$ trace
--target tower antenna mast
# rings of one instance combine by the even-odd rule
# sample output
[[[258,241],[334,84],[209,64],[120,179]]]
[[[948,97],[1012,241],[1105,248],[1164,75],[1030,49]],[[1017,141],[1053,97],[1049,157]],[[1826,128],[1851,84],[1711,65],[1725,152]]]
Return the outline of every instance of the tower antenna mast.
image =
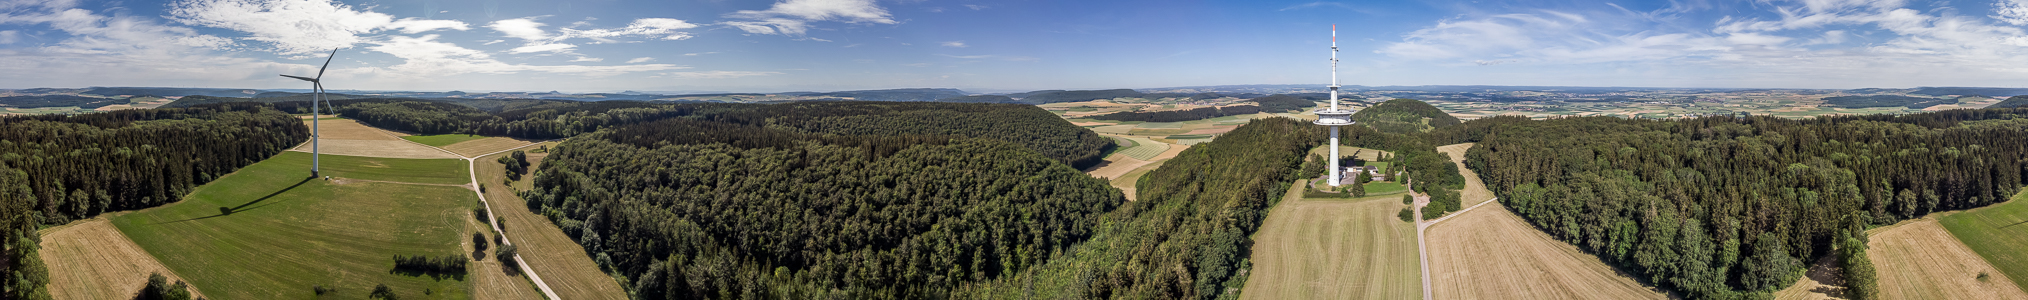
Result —
[[[1337,69],[1338,60],[1337,55],[1338,49],[1337,42],[1336,27],[1333,23],[1331,33],[1331,81],[1328,87],[1330,91],[1330,107],[1326,109],[1315,111],[1319,118],[1314,124],[1326,126],[1330,129],[1330,144],[1328,161],[1329,167],[1329,177],[1326,182],[1332,186],[1340,186],[1344,177],[1344,170],[1340,167],[1339,158],[1339,131],[1341,126],[1354,124],[1350,117],[1354,112],[1347,110],[1341,110],[1338,96],[1338,92],[1340,88]]]

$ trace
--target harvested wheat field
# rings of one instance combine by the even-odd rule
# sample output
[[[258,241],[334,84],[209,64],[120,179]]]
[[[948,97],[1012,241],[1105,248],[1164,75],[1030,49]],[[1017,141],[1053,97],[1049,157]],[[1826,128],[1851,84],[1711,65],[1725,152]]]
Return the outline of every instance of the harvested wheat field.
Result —
[[[1499,203],[1491,204],[1463,213],[1430,227],[1426,235],[1433,293],[1436,299],[1664,299],[1665,295],[1620,274],[1596,257],[1582,252],[1572,245],[1555,240],[1526,223]]]
[[[625,299],[628,295],[613,278],[602,272],[581,247],[548,219],[529,211],[526,204],[512,191],[529,189],[532,185],[525,173],[522,181],[513,182],[512,189],[498,188],[505,177],[504,167],[497,160],[503,153],[475,159],[476,174],[480,182],[488,186],[485,196],[494,215],[504,221],[501,225],[523,259],[560,298],[567,299]],[[527,153],[531,170],[538,168],[546,153]],[[554,147],[554,142],[542,143]],[[535,145],[523,149],[536,149]]]
[[[1876,266],[1881,294],[1886,299],[2028,299],[2028,295],[2001,272],[1957,239],[1933,218],[1924,218],[1889,227],[1874,229],[1870,234],[1868,257]],[[1983,272],[1989,277],[1982,280],[1977,277]]]
[[[461,142],[441,147],[442,149],[450,151],[460,155],[468,157],[486,154],[499,151],[517,148],[540,141],[535,140],[520,139],[505,137],[488,137],[479,139]]]
[[[1257,233],[1251,260],[1254,264],[1242,296],[1248,299],[1416,299],[1421,297],[1418,257],[1413,224],[1399,220],[1395,213],[1406,206],[1398,201],[1400,197],[1393,195],[1344,200],[1301,200],[1303,185],[1292,185],[1282,203],[1273,209]]]
[[[160,273],[172,282],[182,280],[103,218],[93,218],[68,225],[46,229],[41,232],[40,255],[50,273],[50,281],[47,287],[54,299],[117,299],[129,297],[142,288],[150,274]],[[193,289],[193,297],[202,295]]]
[[[1096,178],[1111,179],[1117,178],[1133,170],[1152,162],[1132,158],[1132,157],[1122,154],[1114,154],[1107,157],[1103,162],[1085,173]]]
[[[437,149],[400,139],[391,132],[367,126],[352,120],[338,119],[336,120],[321,120],[321,145],[316,145],[321,153],[326,154],[372,157],[399,158],[463,158],[456,155]],[[306,141],[290,151],[312,152],[312,144]],[[305,121],[306,127],[310,123]]]
[[[1461,191],[1461,206],[1467,206],[1476,205],[1485,201],[1491,200],[1495,197],[1484,184],[1479,176],[1471,169],[1466,167],[1464,154],[1476,143],[1465,143],[1438,147],[1438,151],[1447,154],[1453,162],[1457,164],[1459,172],[1464,178],[1467,186]]]

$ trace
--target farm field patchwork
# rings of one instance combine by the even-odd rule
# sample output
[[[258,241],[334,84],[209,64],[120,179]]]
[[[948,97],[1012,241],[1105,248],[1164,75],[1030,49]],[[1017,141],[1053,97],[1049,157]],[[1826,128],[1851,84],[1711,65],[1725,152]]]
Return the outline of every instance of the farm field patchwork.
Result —
[[[2008,202],[1940,217],[1939,223],[1965,245],[2012,280],[2017,289],[2028,289],[2028,190],[2016,195]]]
[[[462,156],[475,156],[520,147],[538,141],[505,137],[485,137],[478,139],[470,140],[444,146],[437,146],[443,149],[450,151]]]
[[[1153,160],[1155,156],[1159,155],[1172,147],[1171,144],[1158,142],[1147,138],[1139,137],[1124,137],[1133,141],[1135,146],[1118,151],[1117,153],[1141,160],[1148,161]]]
[[[434,135],[417,135],[403,136],[399,138],[435,147],[442,147],[462,142],[486,138],[486,136],[463,134],[438,134]]]
[[[1413,224],[1399,220],[1395,214],[1406,206],[1398,201],[1399,197],[1390,195],[1348,199],[1305,199],[1301,197],[1287,197],[1272,210],[1256,235],[1251,259],[1253,266],[1242,297],[1249,299],[1419,299],[1421,295],[1418,258]],[[1302,185],[1294,185],[1288,196],[1298,195]]]
[[[1553,239],[1530,225],[1497,202],[1458,215],[1430,227],[1425,235],[1430,266],[1432,288],[1436,299],[1666,299],[1665,295],[1624,276],[1592,255],[1583,252],[1572,245]]]
[[[2028,299],[2028,295],[2012,281],[2006,280],[2013,274],[2003,274],[1985,259],[1950,234],[1935,218],[1924,218],[1869,231],[1868,256],[1877,271],[1880,291],[1884,299]],[[1988,278],[1978,278],[1981,273],[1987,274]]]
[[[48,288],[54,299],[109,299],[126,298],[142,288],[151,274],[161,274],[173,282],[182,279],[129,239],[104,218],[94,218],[62,226],[45,229],[41,232],[40,255],[49,270],[51,279]],[[200,292],[192,296],[202,296]]]
[[[307,179],[304,175],[309,163],[308,154],[285,152],[196,189],[181,202],[113,217],[112,224],[211,299],[260,299],[305,298],[313,296],[311,288],[317,285],[336,288],[338,298],[364,297],[376,284],[386,284],[403,298],[465,298],[471,286],[467,274],[411,274],[393,269],[392,255],[469,256],[467,221],[477,201],[469,189],[443,185],[441,173],[463,176],[462,160],[450,160],[450,164],[419,160],[384,162],[380,166],[363,165],[377,159],[325,156],[325,168],[336,177],[365,174],[380,181]],[[343,171],[369,168],[385,169],[371,173]]]
[[[505,180],[505,168],[497,160],[508,152],[475,159],[479,181],[487,186],[486,195],[494,214],[503,221],[501,225],[513,244],[518,247],[518,252],[529,265],[559,297],[566,299],[624,299],[629,297],[614,279],[602,271],[587,255],[583,248],[548,219],[528,210],[527,204],[512,191],[532,189],[532,182],[526,174],[521,181],[512,182],[512,189],[499,188],[498,184]],[[548,153],[526,153],[531,164],[529,170],[537,169]],[[529,146],[522,150],[536,149],[541,146]],[[541,144],[554,147],[554,141]]]

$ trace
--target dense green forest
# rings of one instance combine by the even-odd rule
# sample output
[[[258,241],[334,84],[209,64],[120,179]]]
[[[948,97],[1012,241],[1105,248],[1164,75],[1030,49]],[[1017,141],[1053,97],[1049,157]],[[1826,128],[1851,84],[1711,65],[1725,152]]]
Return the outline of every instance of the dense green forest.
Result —
[[[957,284],[998,277],[1050,259],[1072,243],[1086,239],[1099,223],[1098,216],[1123,203],[1122,195],[1104,182],[1016,144],[990,139],[908,134],[832,135],[727,122],[675,118],[609,129],[570,140],[556,147],[537,172],[534,189],[524,193],[534,211],[543,213],[581,243],[600,265],[624,276],[640,298],[806,298],[827,296],[853,298],[942,298]],[[819,120],[823,117],[777,116],[788,119]],[[821,113],[818,109],[783,111]]]
[[[1352,115],[1352,119],[1357,123],[1386,133],[1413,133],[1424,132],[1462,123],[1459,119],[1444,112],[1439,109],[1424,102],[1410,99],[1396,99],[1387,101],[1359,110]]]
[[[1138,181],[1139,199],[1101,216],[1101,225],[1091,240],[1063,251],[1063,257],[1018,274],[964,287],[959,298],[1000,299],[1028,298],[1207,299],[1236,299],[1250,266],[1251,235],[1297,177],[1305,153],[1323,142],[1326,128],[1287,118],[1257,119],[1210,142],[1193,146]]]
[[[39,238],[35,231],[40,225],[60,224],[110,211],[146,208],[176,201],[190,189],[307,140],[309,131],[298,119],[256,103],[237,103],[177,109],[126,110],[69,116],[53,115],[0,117],[0,226],[5,229],[6,256],[0,258],[0,282],[9,299],[46,299],[47,272],[35,254]]]
[[[1175,122],[1199,120],[1226,116],[1252,114],[1261,112],[1260,106],[1250,105],[1241,105],[1239,106],[1215,107],[1206,107],[1187,110],[1157,111],[1147,112],[1131,111],[1114,113],[1090,117],[1092,119],[1122,121],[1160,122]]]
[[[1468,153],[1470,165],[1514,212],[1556,238],[1573,244],[1652,283],[1681,292],[1695,299],[1757,298],[1792,284],[1808,262],[1828,254],[1863,259],[1863,230],[1866,225],[1888,224],[1938,211],[1973,208],[2004,201],[2024,183],[2024,157],[2028,157],[2028,109],[1984,109],[1901,115],[1848,116],[1795,120],[1766,117],[1715,117],[1670,121],[1583,117],[1531,121],[1502,118],[1487,120],[1500,126],[1465,125],[1454,129],[1478,131],[1449,137],[1483,140]],[[1872,278],[1852,278],[1856,286],[1871,286]]]

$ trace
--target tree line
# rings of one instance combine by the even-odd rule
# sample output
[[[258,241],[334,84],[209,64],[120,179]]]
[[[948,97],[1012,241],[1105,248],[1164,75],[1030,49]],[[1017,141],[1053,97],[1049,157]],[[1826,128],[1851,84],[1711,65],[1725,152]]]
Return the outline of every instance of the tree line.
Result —
[[[720,115],[723,121],[677,118],[611,128],[569,140],[558,146],[536,171],[533,189],[522,193],[531,209],[549,218],[641,298],[946,298],[957,285],[1007,276],[1058,256],[1077,242],[1087,239],[1100,223],[1099,216],[1125,202],[1117,190],[1035,150],[1001,140],[950,135],[890,135],[894,129],[862,128],[872,135],[817,134],[798,130],[797,121],[836,120],[846,123],[879,121],[789,115],[832,113],[821,110],[778,109],[775,126],[744,125],[753,114]],[[902,119],[881,122],[947,124],[954,122]],[[951,132],[930,127],[912,132]],[[818,127],[823,132],[853,131]],[[1030,117],[1056,118],[1044,112]]]
[[[1812,259],[1837,254],[1849,263],[1863,260],[1863,226],[1893,223],[1938,211],[1974,208],[2004,201],[2023,185],[2028,138],[2028,109],[1983,109],[1903,115],[1846,116],[1796,120],[1767,117],[1710,117],[1682,120],[1634,120],[1606,117],[1575,117],[1533,121],[1496,118],[1500,126],[1459,126],[1479,133],[1445,136],[1483,139],[1468,153],[1470,165],[1514,212],[1552,236],[1571,243],[1650,282],[1701,299],[1760,297],[1793,283]],[[1853,278],[1856,287],[1871,286],[1872,278]],[[1848,268],[1848,272],[1870,273],[1870,269]]]
[[[1254,114],[1262,111],[1259,105],[1240,105],[1238,106],[1216,107],[1207,107],[1185,110],[1138,112],[1140,111],[1120,112],[1090,117],[1099,120],[1130,121],[1153,122],[1176,122],[1198,120],[1235,115]]]
[[[192,188],[306,141],[309,130],[295,118],[261,104],[243,103],[172,109],[127,110],[77,115],[0,116],[0,231],[6,250],[0,258],[0,285],[9,299],[47,299],[48,272],[38,255],[38,226],[60,224],[106,212],[152,207],[175,201]]]

